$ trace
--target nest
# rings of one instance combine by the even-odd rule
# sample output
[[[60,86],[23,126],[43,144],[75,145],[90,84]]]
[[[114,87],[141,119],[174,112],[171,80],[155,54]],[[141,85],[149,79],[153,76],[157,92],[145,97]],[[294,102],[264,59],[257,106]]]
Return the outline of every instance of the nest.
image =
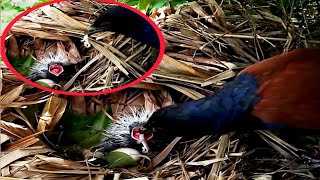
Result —
[[[2,175],[19,178],[60,179],[89,179],[118,178],[131,179],[137,178],[144,179],[205,179],[316,179],[320,177],[319,170],[319,161],[303,156],[303,154],[319,159],[320,155],[319,137],[294,134],[280,134],[268,131],[257,131],[245,133],[238,133],[234,132],[222,135],[208,136],[190,141],[177,138],[148,163],[140,167],[125,169],[109,169],[89,166],[87,162],[81,161],[73,161],[63,158],[48,146],[49,142],[39,136],[56,124],[64,111],[68,108],[78,112],[95,113],[107,103],[112,107],[112,120],[117,121],[118,115],[135,107],[139,108],[162,107],[171,104],[201,98],[216,91],[229,79],[235,76],[242,69],[254,63],[277,54],[300,47],[308,47],[319,44],[319,19],[312,17],[319,6],[319,1],[313,6],[309,5],[305,7],[299,3],[287,5],[275,2],[263,2],[249,3],[232,0],[228,1],[202,0],[183,5],[171,12],[169,7],[155,10],[151,16],[162,30],[166,41],[166,53],[160,65],[152,75],[140,83],[128,89],[113,94],[93,97],[60,97],[44,92],[30,94],[25,91],[28,86],[19,81],[3,64],[1,67],[3,79],[1,83],[2,94],[0,98],[2,115],[1,130],[6,133],[2,134],[3,149],[1,156]],[[36,114],[28,115],[24,108],[33,104],[45,104],[45,108],[36,113],[39,121],[32,121]],[[300,9],[304,9],[302,15],[298,13]],[[49,114],[50,118],[44,118]]]
[[[37,63],[43,59],[60,54],[65,55],[69,64],[74,65],[75,71],[69,79],[59,82],[60,86],[59,90],[74,92],[93,92],[109,90],[120,87],[133,81],[145,74],[155,63],[158,56],[158,50],[140,42],[124,36],[110,32],[94,33],[89,40],[92,46],[87,49],[82,41],[88,27],[100,14],[104,10],[113,5],[102,3],[87,1],[72,1],[70,2],[62,2],[44,6],[33,11],[19,19],[12,27],[8,36],[7,47],[7,53],[12,57],[19,57],[21,62],[19,65],[27,69],[33,68],[33,66],[25,62],[23,58],[31,55]],[[28,72],[22,75],[27,76]]]

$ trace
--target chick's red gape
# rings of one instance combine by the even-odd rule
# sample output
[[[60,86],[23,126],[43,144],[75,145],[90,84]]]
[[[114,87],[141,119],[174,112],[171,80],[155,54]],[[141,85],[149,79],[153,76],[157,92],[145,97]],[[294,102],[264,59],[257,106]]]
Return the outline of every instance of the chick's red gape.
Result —
[[[52,64],[54,65],[50,65],[49,68],[49,72],[54,75],[57,76],[59,76],[62,72],[63,74],[64,70],[62,66],[63,65],[56,64]]]
[[[140,128],[136,127],[134,128],[133,128],[131,133],[131,137],[136,140],[141,140],[140,137],[141,134],[144,134],[144,137],[145,141],[148,141],[152,139],[153,138],[153,134],[151,133],[146,133],[140,130]]]

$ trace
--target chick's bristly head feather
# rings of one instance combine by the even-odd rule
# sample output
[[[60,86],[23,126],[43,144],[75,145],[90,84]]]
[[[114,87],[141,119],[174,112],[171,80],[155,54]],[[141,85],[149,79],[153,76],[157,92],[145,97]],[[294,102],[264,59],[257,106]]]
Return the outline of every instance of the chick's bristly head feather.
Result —
[[[144,109],[138,110],[134,108],[129,112],[123,113],[118,119],[118,121],[109,126],[105,131],[106,136],[104,141],[98,146],[93,148],[93,150],[103,152],[108,152],[117,149],[117,148],[128,147],[134,148],[140,151],[144,145],[136,139],[139,132],[134,130],[138,127],[142,127],[147,121],[153,112],[152,110],[148,110]],[[146,142],[151,139],[153,135],[150,133],[144,133]]]
[[[65,81],[69,79],[74,71],[72,66],[69,62],[66,54],[59,52],[55,54],[51,53],[43,58],[38,61],[40,62],[35,63],[31,69],[31,70],[27,78],[32,81],[36,81],[40,79],[50,79],[54,81]]]

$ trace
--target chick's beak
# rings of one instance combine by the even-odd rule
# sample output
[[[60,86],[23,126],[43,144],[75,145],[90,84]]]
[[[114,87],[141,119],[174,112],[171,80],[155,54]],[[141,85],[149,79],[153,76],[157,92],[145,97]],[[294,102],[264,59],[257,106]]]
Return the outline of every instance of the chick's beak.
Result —
[[[54,75],[58,77],[58,76],[64,72],[64,69],[62,65],[58,64],[52,64],[54,65],[50,65],[49,68],[49,72]]]

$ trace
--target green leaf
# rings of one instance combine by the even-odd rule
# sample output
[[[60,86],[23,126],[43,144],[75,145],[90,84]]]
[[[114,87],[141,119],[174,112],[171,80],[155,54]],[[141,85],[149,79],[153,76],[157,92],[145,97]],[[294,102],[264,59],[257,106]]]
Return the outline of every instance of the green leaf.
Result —
[[[8,58],[11,64],[20,74],[24,76],[28,76],[29,73],[31,68],[35,62],[31,54],[30,54],[26,56],[21,58],[22,57],[16,56],[11,56],[7,54],[7,58]]]
[[[60,144],[64,146],[69,146],[76,145],[86,149],[86,148],[90,148],[97,145],[101,143],[105,136],[105,130],[112,121],[105,115],[103,111],[99,112],[96,116],[92,116],[85,114],[76,114],[70,110],[66,110],[62,117],[61,121],[61,126],[65,130],[63,131]],[[109,107],[106,107],[107,111],[111,111]]]
[[[1,9],[0,7],[1,15],[1,20],[0,25],[1,35],[8,24],[13,19],[19,14],[25,10],[33,6],[40,4],[44,2],[48,2],[50,0],[17,0],[13,2],[12,0],[2,0],[1,3]]]
[[[150,3],[150,7],[153,9],[156,8],[160,8],[166,6],[168,4],[168,0],[162,0],[156,1],[158,0],[153,0],[152,3],[151,5]]]
[[[146,12],[147,12],[151,3],[151,1],[147,0],[140,0],[137,6],[137,9],[145,13]]]
[[[31,7],[39,1],[37,0],[18,0],[20,1],[15,1],[14,5],[23,9],[27,9],[27,8]]]
[[[48,88],[51,88],[49,85],[43,82],[35,82],[41,86]]]
[[[134,160],[131,156],[125,153],[121,152],[114,151],[109,153],[105,156],[105,160],[109,163],[109,168],[124,167],[132,167],[137,166],[140,164]]]
[[[1,8],[6,9],[14,8],[13,7],[13,6],[9,1],[5,1],[1,3]]]
[[[81,147],[88,148],[98,145],[105,136],[105,130],[108,125],[109,125],[110,121],[107,117],[103,112],[100,112],[96,118],[94,123],[93,124],[90,128],[92,131],[88,134],[92,135],[85,139],[79,144]]]
[[[0,24],[0,28],[1,32],[0,33],[2,34],[4,30],[7,26],[9,23],[10,22],[1,22]]]
[[[120,2],[126,4],[130,6],[136,6],[139,2],[139,0],[120,0],[117,2]]]
[[[2,10],[1,15],[1,21],[5,23],[8,23],[9,22],[21,12],[22,11],[20,11],[16,9],[4,9],[6,10]]]
[[[41,4],[49,1],[50,0],[39,0],[38,2],[33,5],[33,6]]]
[[[131,0],[118,0],[118,1],[132,6],[133,5],[137,5],[137,9],[148,14],[152,11],[154,10],[152,9],[164,7],[169,5],[169,0],[139,0],[138,3],[134,0],[130,1]],[[175,6],[189,2],[188,0],[173,0],[173,5]]]

